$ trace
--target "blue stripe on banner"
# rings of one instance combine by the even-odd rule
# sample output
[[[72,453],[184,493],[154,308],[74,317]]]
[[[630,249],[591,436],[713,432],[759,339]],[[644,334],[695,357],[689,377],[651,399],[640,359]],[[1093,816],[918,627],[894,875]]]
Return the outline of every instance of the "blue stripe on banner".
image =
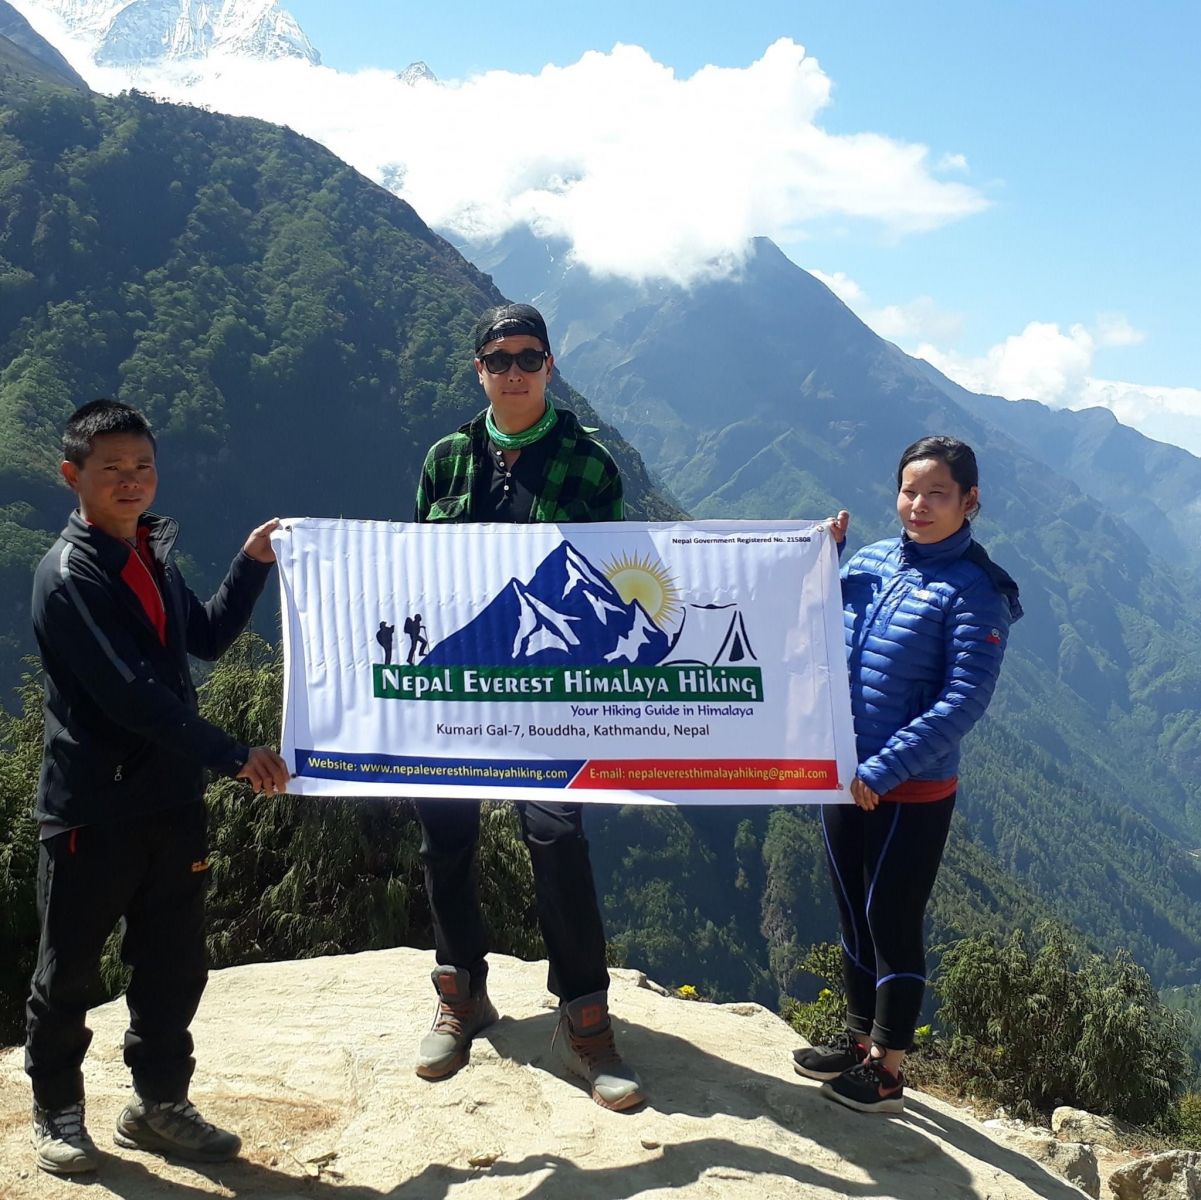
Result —
[[[465,783],[491,787],[540,787],[552,789],[565,789],[583,767],[587,760],[478,760],[426,758],[297,749],[295,775],[360,782],[439,784]]]

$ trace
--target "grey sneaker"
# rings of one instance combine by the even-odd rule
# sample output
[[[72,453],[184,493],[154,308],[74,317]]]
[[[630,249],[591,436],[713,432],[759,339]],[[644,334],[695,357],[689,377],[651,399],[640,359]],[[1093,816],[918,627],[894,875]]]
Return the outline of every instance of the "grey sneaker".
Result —
[[[616,1048],[607,1002],[607,993],[602,990],[561,1005],[559,1020],[554,1039],[560,1061],[567,1070],[583,1079],[590,1085],[593,1100],[605,1108],[621,1111],[636,1107],[645,1101],[638,1076],[622,1059]]]
[[[454,1073],[468,1062],[471,1039],[498,1019],[498,1014],[483,985],[473,992],[469,972],[465,969],[440,964],[431,974],[439,998],[431,1029],[421,1040],[416,1067],[417,1076],[430,1080],[442,1079]]]
[[[32,1117],[32,1141],[36,1151],[36,1161],[39,1168],[50,1173],[66,1175],[95,1171],[100,1163],[97,1149],[87,1132],[84,1121],[85,1107],[81,1102],[55,1110],[45,1110],[34,1103]]]
[[[119,1117],[114,1136],[116,1145],[198,1162],[223,1162],[236,1158],[241,1148],[241,1139],[235,1134],[218,1128],[205,1120],[190,1101],[168,1102],[149,1102],[136,1097],[134,1102],[126,1107]]]

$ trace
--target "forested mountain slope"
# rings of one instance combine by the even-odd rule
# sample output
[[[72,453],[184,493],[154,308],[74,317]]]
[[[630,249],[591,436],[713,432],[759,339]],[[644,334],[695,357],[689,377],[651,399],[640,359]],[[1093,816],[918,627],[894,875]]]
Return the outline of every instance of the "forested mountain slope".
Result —
[[[1198,772],[1201,762],[1201,614],[1189,546],[1201,462],[1113,423],[1105,414],[1061,413],[969,393],[874,334],[822,284],[761,238],[739,274],[689,289],[594,280],[557,247],[518,233],[480,252],[503,286],[517,278],[568,331],[563,366],[604,415],[618,424],[681,503],[696,515],[755,518],[822,515],[844,506],[853,510],[852,547],[893,532],[894,465],[902,447],[925,433],[950,433],[973,443],[981,461],[984,503],[978,536],[1021,583],[1027,616],[1014,630],[1006,671],[990,717],[967,745],[961,808],[973,837],[1038,895],[1110,947],[1126,945],[1161,978],[1191,977],[1198,961],[1198,872],[1189,850],[1201,844]]]
[[[57,431],[81,400],[113,393],[145,409],[159,434],[163,482],[157,504],[180,519],[198,586],[216,579],[247,529],[274,513],[404,520],[411,516],[419,464],[429,444],[483,406],[471,362],[469,330],[480,310],[503,299],[489,280],[428,229],[410,207],[364,179],[325,150],[281,127],[156,102],[136,92],[115,98],[51,91],[13,75],[0,95],[0,644],[0,679],[11,687],[18,658],[32,647],[26,631],[29,571],[71,508],[58,476]],[[664,517],[676,511],[652,490],[639,456],[613,429],[601,432],[623,468],[632,513]],[[588,404],[558,381],[555,396],[595,423]]]

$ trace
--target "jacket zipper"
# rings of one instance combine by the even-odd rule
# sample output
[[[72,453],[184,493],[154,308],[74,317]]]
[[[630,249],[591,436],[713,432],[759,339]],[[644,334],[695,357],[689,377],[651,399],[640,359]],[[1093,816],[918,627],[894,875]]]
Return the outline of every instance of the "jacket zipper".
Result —
[[[166,610],[165,605],[165,598],[156,578],[141,556],[136,547],[133,550],[133,556],[146,574],[153,586],[159,599],[160,604],[165,614]]]
[[[889,582],[881,591],[879,596],[865,616],[862,628],[862,633],[853,648],[853,657],[849,662],[850,673],[853,680],[856,676],[864,645],[873,627],[880,610],[885,601],[900,584],[906,569],[904,563]]]

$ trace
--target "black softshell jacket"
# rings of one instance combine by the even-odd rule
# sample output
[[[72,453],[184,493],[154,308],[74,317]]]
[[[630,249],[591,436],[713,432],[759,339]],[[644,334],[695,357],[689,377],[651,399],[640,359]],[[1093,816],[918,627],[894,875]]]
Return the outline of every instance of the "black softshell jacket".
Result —
[[[168,638],[164,646],[135,593],[120,577],[131,553],[128,543],[88,525],[76,511],[34,574],[33,623],[45,671],[44,752],[35,811],[37,820],[75,826],[124,819],[199,800],[203,793],[206,768],[232,777],[244,766],[249,749],[199,716],[187,655],[214,661],[228,648],[247,623],[272,566],[239,552],[218,592],[204,604],[188,588],[172,555],[178,527],[173,520],[145,513],[140,523],[148,529],[151,552],[159,564]]]

